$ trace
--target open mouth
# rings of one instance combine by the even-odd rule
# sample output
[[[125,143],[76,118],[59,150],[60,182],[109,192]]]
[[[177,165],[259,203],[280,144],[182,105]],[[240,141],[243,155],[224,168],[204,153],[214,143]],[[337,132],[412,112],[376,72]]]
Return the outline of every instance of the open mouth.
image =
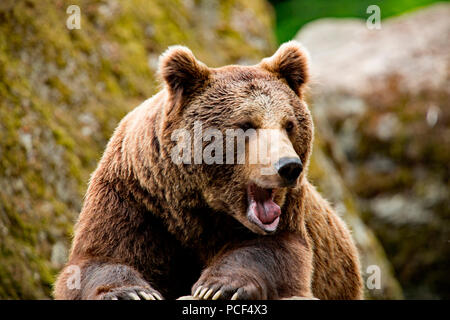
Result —
[[[273,201],[274,193],[274,189],[266,189],[258,186],[252,183],[248,186],[247,190],[248,198],[248,203],[247,216],[250,221],[255,224],[262,229],[267,232],[274,232],[279,224],[279,217],[281,213],[280,207]]]

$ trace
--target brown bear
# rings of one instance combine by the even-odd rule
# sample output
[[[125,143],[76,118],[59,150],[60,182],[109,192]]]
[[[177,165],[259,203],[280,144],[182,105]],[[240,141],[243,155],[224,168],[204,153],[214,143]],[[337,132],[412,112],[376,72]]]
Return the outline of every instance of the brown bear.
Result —
[[[161,56],[159,69],[164,85],[161,91],[128,114],[117,127],[91,180],[77,225],[68,263],[57,279],[54,290],[54,298],[61,299],[172,299],[192,293],[198,299],[279,299],[292,296],[315,297],[322,299],[362,299],[362,282],[357,251],[344,223],[307,180],[307,169],[313,141],[313,122],[303,93],[308,77],[308,56],[299,43],[291,41],[282,45],[274,55],[253,66],[228,66],[212,69],[196,59],[189,49],[179,46],[171,47]],[[206,163],[197,157],[198,151],[179,150],[180,141],[191,147],[198,137],[195,126],[200,122],[203,128],[216,128],[216,134],[200,141],[200,157],[213,142],[217,146],[234,146],[239,137],[220,142],[218,133],[244,132],[245,153],[227,152],[228,157],[236,159],[230,163]],[[269,149],[270,161],[250,161],[251,146],[265,141]],[[257,133],[267,130],[279,132],[271,142]],[[225,153],[217,149],[209,154],[217,160],[225,159]],[[175,135],[181,129],[193,133],[194,139]],[[183,154],[183,161],[178,161],[174,154]]]

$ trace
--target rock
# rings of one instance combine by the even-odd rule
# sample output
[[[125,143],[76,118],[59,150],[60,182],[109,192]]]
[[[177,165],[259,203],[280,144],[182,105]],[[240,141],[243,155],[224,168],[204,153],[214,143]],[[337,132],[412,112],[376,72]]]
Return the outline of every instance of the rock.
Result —
[[[352,235],[358,249],[362,266],[362,272],[365,285],[365,298],[382,299],[399,299],[403,298],[402,291],[393,273],[392,267],[380,243],[375,235],[372,231],[362,220],[358,203],[354,196],[346,186],[341,176],[333,163],[323,152],[324,147],[317,140],[313,154],[313,158],[311,162],[309,174],[311,180],[333,205],[337,212],[346,222],[352,232]],[[369,290],[367,283],[367,279],[372,273],[368,271],[370,267],[375,265],[379,267],[381,275],[381,288]]]
[[[57,268],[62,268],[66,262],[67,261],[68,251],[66,246],[63,242],[59,241],[52,246],[51,256],[50,260],[53,265]]]
[[[391,281],[395,275],[403,288],[406,298],[450,298],[448,271],[449,266],[450,204],[449,166],[450,160],[450,44],[448,40],[450,36],[450,4],[440,3],[405,15],[381,21],[381,30],[368,30],[364,21],[353,19],[326,19],[314,21],[301,29],[296,38],[309,49],[313,62],[312,71],[315,76],[311,92],[312,109],[321,141],[340,173],[344,183],[356,196],[356,206],[364,212],[364,220],[380,240],[394,269],[393,273],[381,272]],[[363,263],[366,267],[367,252],[383,252],[380,246],[378,250],[362,250]],[[365,237],[360,238],[353,228],[359,246]],[[377,258],[369,263],[380,264]],[[345,219],[352,223],[348,216],[344,214]],[[335,191],[336,196],[343,193]]]
[[[381,20],[382,30],[369,30],[364,21],[356,19],[323,19],[317,20],[303,27],[296,38],[302,42],[310,51],[313,63],[312,71],[320,85],[328,92],[333,91],[341,93],[347,93],[353,99],[367,94],[373,97],[374,92],[383,93],[383,96],[377,97],[377,101],[389,103],[393,99],[397,99],[397,92],[388,89],[401,89],[402,93],[416,95],[421,92],[440,90],[449,91],[448,85],[448,64],[449,56],[447,39],[450,34],[448,19],[449,9],[448,4],[437,4],[427,9],[396,18]]]

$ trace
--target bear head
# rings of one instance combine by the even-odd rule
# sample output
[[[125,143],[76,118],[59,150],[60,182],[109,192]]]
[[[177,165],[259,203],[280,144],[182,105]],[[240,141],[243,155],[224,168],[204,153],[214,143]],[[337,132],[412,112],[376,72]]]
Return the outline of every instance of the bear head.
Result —
[[[161,56],[159,69],[169,101],[165,107],[161,129],[165,138],[164,144],[169,146],[172,158],[184,182],[197,186],[201,199],[214,211],[224,212],[231,215],[253,232],[267,234],[274,232],[283,218],[283,207],[288,193],[302,184],[312,147],[313,125],[310,112],[304,100],[303,90],[308,79],[308,56],[305,50],[299,43],[292,41],[282,45],[273,56],[263,59],[259,64],[251,66],[232,65],[218,68],[210,68],[195,58],[188,48],[180,46],[171,47]]]

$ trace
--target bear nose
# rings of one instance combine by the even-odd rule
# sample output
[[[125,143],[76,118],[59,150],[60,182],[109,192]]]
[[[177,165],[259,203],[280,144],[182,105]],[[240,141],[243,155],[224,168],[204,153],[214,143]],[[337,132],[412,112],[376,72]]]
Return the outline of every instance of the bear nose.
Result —
[[[287,185],[293,185],[303,169],[302,163],[300,159],[295,157],[283,157],[275,164],[275,168],[280,176]]]

